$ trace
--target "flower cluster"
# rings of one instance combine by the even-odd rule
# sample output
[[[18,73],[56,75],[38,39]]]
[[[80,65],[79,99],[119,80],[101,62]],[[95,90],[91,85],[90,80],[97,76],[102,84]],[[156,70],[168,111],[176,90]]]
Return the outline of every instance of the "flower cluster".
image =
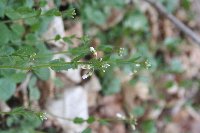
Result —
[[[95,47],[90,47],[90,52],[92,52],[95,56],[97,59],[97,51],[93,48]]]
[[[88,72],[82,76],[82,79],[85,79],[91,76],[92,76],[93,72],[93,70]]]
[[[106,69],[111,65],[107,63],[106,63],[101,66],[103,69],[102,71],[105,72],[105,68]]]
[[[146,61],[145,62],[146,69],[148,69],[152,66],[151,65],[148,60]]]
[[[72,12],[72,17],[73,19],[76,14],[75,10],[75,8]]]
[[[39,114],[40,119],[43,120],[47,120],[46,114],[47,115],[45,112],[43,112]]]
[[[93,68],[93,66],[88,64],[84,64],[80,65],[80,68],[85,69],[89,69]]]
[[[125,48],[120,48],[119,51],[119,56],[123,56],[124,52],[125,52]]]

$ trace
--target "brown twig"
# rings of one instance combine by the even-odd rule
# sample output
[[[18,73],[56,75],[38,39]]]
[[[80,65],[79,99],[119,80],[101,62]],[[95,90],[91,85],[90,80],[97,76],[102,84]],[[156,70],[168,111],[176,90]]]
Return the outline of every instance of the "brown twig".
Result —
[[[200,35],[199,35],[193,31],[179,20],[173,15],[172,14],[167,12],[165,8],[165,7],[155,0],[143,0],[145,1],[152,5],[153,7],[157,9],[158,12],[166,17],[180,30],[188,36],[195,42],[200,45]]]

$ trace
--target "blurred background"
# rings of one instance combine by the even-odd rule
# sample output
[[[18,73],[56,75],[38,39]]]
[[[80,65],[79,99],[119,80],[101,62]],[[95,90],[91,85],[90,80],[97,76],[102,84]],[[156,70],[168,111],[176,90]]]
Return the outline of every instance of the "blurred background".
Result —
[[[70,70],[66,72],[51,72],[51,78],[47,80],[43,80],[37,77],[34,79],[28,74],[25,81],[29,81],[36,86],[37,91],[24,89],[20,89],[9,99],[5,102],[1,102],[0,107],[2,111],[6,111],[18,106],[30,106],[35,109],[45,111],[52,115],[47,115],[48,119],[43,122],[31,119],[25,119],[21,120],[10,117],[0,123],[0,132],[5,133],[15,132],[28,133],[35,129],[50,133],[79,133],[88,127],[87,124],[78,125],[64,119],[78,117],[86,118],[91,115],[100,118],[116,118],[116,114],[119,113],[127,117],[132,116],[137,120],[136,130],[132,130],[131,125],[121,122],[113,122],[105,124],[95,122],[89,126],[92,130],[92,133],[200,133],[200,108],[199,104],[200,100],[200,45],[194,41],[164,15],[145,0],[48,0],[46,7],[49,8],[57,7],[62,11],[74,7],[76,11],[76,15],[74,19],[56,17],[49,21],[48,25],[44,23],[43,27],[48,30],[41,35],[46,39],[51,38],[57,34],[68,36],[74,34],[79,37],[87,34],[91,40],[91,46],[95,48],[101,45],[109,47],[124,48],[123,56],[138,55],[146,58],[151,65],[150,69],[143,69],[132,72],[131,66],[125,65],[119,68],[114,66],[108,68],[105,73],[97,71],[90,77],[84,80],[80,77],[83,75],[83,70]],[[172,14],[194,32],[200,35],[199,31],[200,27],[200,0],[155,0],[163,5],[168,14]],[[59,43],[52,42],[46,46],[50,49],[61,49],[64,47]],[[80,42],[76,40],[72,40],[73,46],[79,46]],[[104,52],[98,52],[99,57],[103,56]],[[89,54],[84,60],[90,59]],[[31,2],[28,0],[22,4]]]

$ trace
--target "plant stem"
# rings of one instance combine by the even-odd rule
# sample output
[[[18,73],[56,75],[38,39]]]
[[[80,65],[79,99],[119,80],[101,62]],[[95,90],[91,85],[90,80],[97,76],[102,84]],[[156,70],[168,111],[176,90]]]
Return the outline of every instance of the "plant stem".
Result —
[[[11,69],[26,70],[32,70],[38,68],[42,68],[55,67],[64,66],[68,64],[72,64],[75,62],[63,62],[65,63],[53,64],[49,63],[45,64],[42,64],[25,67],[17,66],[2,65],[1,64],[0,69]],[[76,62],[76,64],[93,64],[90,62]]]

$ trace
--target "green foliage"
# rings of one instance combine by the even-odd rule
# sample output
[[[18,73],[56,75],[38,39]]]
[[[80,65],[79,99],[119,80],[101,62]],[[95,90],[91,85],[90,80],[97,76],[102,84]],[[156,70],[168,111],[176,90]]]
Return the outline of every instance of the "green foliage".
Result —
[[[142,125],[142,128],[144,133],[157,133],[157,128],[156,130],[155,122],[151,120],[149,120],[145,121]]]
[[[92,130],[90,128],[86,128],[85,130],[80,133],[92,133]]]
[[[93,124],[91,123],[95,122],[95,117],[91,116],[87,119],[87,123],[89,124]]]
[[[31,79],[28,85],[29,93],[30,100],[39,100],[40,96],[40,92],[36,85],[37,79],[34,75],[32,78],[31,76]]]
[[[191,6],[191,1],[189,0],[182,0],[181,2],[183,3],[181,3],[184,9],[189,10]]]
[[[168,12],[174,12],[176,9],[178,5],[178,2],[180,1],[176,0],[160,0],[165,6]]]
[[[6,6],[6,0],[1,0],[0,3],[0,17],[3,17],[5,12]]]
[[[133,112],[134,116],[139,117],[143,116],[145,111],[145,109],[141,106],[136,106],[135,108],[134,106]]]
[[[6,101],[13,95],[15,91],[16,85],[13,81],[8,78],[1,78],[0,81],[0,93],[1,91],[0,96],[0,100]]]
[[[40,126],[42,121],[41,120],[41,116],[43,116],[43,113],[41,112],[35,112],[31,110],[25,109],[21,107],[17,107],[19,108],[15,108],[10,112],[4,113],[8,115],[9,115],[6,121],[6,126],[9,128],[6,130],[0,130],[1,133],[25,133],[30,132],[28,133],[35,132],[36,132],[35,129],[36,128]]]
[[[81,124],[85,122],[85,120],[83,118],[77,117],[75,118],[74,118],[73,122],[77,124]]]
[[[103,93],[108,95],[120,92],[121,84],[119,79],[115,74],[114,70],[118,67],[125,71],[129,70],[130,73],[144,69],[148,69],[150,64],[147,62],[148,52],[148,48],[145,47],[140,54],[133,54],[127,49],[119,48],[121,45],[120,40],[124,33],[128,39],[132,38],[132,32],[136,33],[136,35],[132,41],[136,43],[140,42],[139,36],[147,37],[143,34],[148,32],[148,23],[147,19],[143,13],[137,10],[132,10],[124,17],[125,22],[119,23],[119,27],[107,30],[109,34],[100,33],[95,36],[100,36],[101,40],[105,45],[100,45],[92,51],[90,46],[91,42],[89,36],[84,36],[79,38],[74,35],[68,36],[62,36],[58,35],[48,40],[43,40],[41,37],[47,28],[50,21],[54,16],[60,16],[67,19],[72,18],[76,15],[75,9],[71,8],[65,11],[60,11],[58,7],[48,10],[40,9],[48,3],[42,0],[37,3],[31,0],[8,0],[10,1],[2,0],[0,2],[0,68],[0,100],[7,101],[14,95],[17,84],[22,82],[25,78],[27,73],[31,74],[30,82],[28,84],[28,94],[30,101],[36,101],[40,99],[40,92],[36,82],[39,80],[48,80],[50,77],[50,69],[57,71],[61,71],[71,69],[75,69],[79,67],[88,69],[90,73],[87,76],[94,72],[99,72],[102,79],[103,87]],[[125,2],[120,0],[98,1],[88,0],[85,2],[80,2],[81,13],[80,17],[83,21],[84,28],[92,24],[100,26],[105,25],[113,7],[116,7],[117,9],[124,8]],[[6,121],[8,131],[4,132],[21,132],[34,132],[34,129],[39,127],[41,123],[40,119],[44,119],[43,113],[21,108],[17,108],[8,113],[0,112],[3,114],[9,115]],[[68,51],[51,52],[45,44],[52,40],[57,41],[62,41],[66,42],[70,45]],[[77,117],[72,121],[77,124],[81,124],[85,122],[91,124],[97,121],[103,123],[108,123],[110,120],[97,119],[91,116],[87,119]],[[62,55],[66,54],[72,58],[72,61],[66,62],[64,58],[52,59],[53,55]],[[139,117],[144,113],[142,108],[136,108],[133,112]],[[78,47],[72,47],[73,43],[72,39],[78,39],[82,44]],[[57,87],[62,88],[60,80],[55,80]],[[97,55],[97,54],[100,50],[104,55],[101,59]],[[88,128],[83,131],[83,133],[90,133],[92,129]],[[92,58],[85,60],[82,59],[90,55]],[[145,55],[144,59],[141,55]],[[140,48],[136,45],[138,49]]]
[[[50,70],[47,68],[41,68],[34,70],[34,73],[42,80],[48,80],[50,76]]]
[[[120,81],[117,77],[113,79],[113,75],[108,76],[110,75],[106,73],[107,76],[105,76],[104,81],[104,86],[107,87],[103,89],[104,94],[109,95],[117,93],[121,90],[121,86]]]
[[[165,44],[168,49],[169,47],[169,50],[174,51],[176,51],[178,46],[181,44],[181,40],[182,39],[173,37],[169,37],[165,39],[164,42],[164,46]]]
[[[130,29],[135,32],[144,32],[148,30],[148,23],[147,18],[144,16],[145,15],[137,11],[132,13],[131,13],[128,18],[124,21],[124,26],[125,28]]]
[[[175,73],[179,73],[183,72],[181,61],[177,59],[173,59],[169,67],[169,71]]]
[[[2,45],[8,43],[11,39],[10,33],[12,32],[8,29],[8,28],[4,23],[0,23],[0,30],[1,28],[0,32],[0,36],[1,34],[0,39],[0,44]]]

